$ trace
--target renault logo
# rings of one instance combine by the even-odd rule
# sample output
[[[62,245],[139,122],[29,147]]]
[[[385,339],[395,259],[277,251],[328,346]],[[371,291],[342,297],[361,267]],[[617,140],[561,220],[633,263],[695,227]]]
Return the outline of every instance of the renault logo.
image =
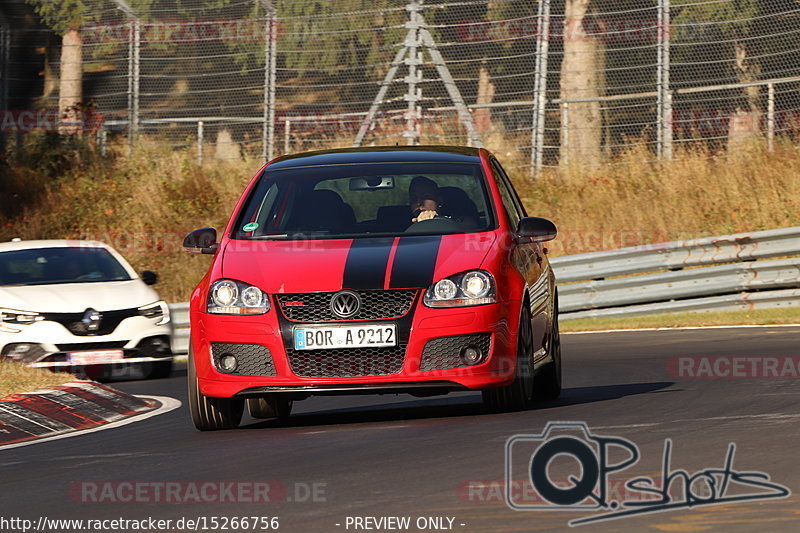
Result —
[[[102,316],[99,312],[89,307],[85,312],[81,321],[86,331],[96,331],[99,329]]]
[[[357,293],[350,291],[342,291],[333,296],[331,300],[330,307],[333,314],[341,318],[350,318],[357,314],[361,306],[361,299]]]

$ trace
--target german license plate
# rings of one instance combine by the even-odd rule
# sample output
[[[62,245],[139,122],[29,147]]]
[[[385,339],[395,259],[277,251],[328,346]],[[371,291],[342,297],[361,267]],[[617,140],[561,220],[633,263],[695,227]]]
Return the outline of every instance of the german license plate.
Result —
[[[378,326],[344,326],[322,327],[299,327],[294,329],[294,346],[296,350],[333,349],[342,348],[389,347],[397,346],[397,329],[396,324],[386,324]]]
[[[120,361],[124,358],[122,350],[98,350],[96,351],[91,351],[71,352],[67,354],[67,358],[68,362],[78,365],[106,364]]]

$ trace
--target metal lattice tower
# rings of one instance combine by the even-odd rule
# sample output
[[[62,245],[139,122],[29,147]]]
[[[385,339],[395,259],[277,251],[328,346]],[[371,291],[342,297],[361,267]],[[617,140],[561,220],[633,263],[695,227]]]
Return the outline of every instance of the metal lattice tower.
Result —
[[[478,147],[482,146],[482,141],[476,129],[470,112],[427,26],[421,12],[423,0],[413,0],[405,7],[409,14],[409,20],[405,26],[409,30],[401,48],[397,52],[374,100],[356,135],[353,146],[359,147],[374,121],[381,104],[385,102],[389,88],[395,80],[402,65],[407,66],[408,74],[403,80],[406,84],[407,90],[404,98],[407,102],[405,137],[409,146],[419,144],[420,131],[419,122],[422,114],[420,104],[423,98],[422,88],[418,86],[422,79],[421,66],[424,60],[423,52],[427,51],[448,94],[456,109],[460,121],[466,130],[469,144]]]

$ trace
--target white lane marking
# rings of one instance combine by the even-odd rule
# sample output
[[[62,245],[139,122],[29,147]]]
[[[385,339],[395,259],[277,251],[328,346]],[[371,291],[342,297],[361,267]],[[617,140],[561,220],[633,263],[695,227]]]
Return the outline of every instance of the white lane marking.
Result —
[[[561,332],[562,335],[576,335],[600,333],[614,333],[637,332],[665,331],[688,330],[722,329],[741,328],[800,328],[800,324],[773,324],[769,325],[728,325],[706,326],[693,326],[673,327],[651,328],[621,329],[583,331]]]
[[[637,424],[608,425],[604,426],[592,426],[592,429],[616,429],[629,428],[648,427],[679,424],[689,422],[723,421],[749,419],[772,420],[792,420],[800,418],[800,414],[770,413],[762,414],[735,415],[708,417],[688,419],[680,419],[668,421],[651,423]]]
[[[103,430],[116,428],[166,413],[181,407],[182,403],[177,399],[171,397],[157,396],[133,395],[137,397],[148,400],[155,400],[160,402],[161,406],[154,410],[131,416],[127,418],[88,429],[71,431],[48,437],[0,446],[0,451],[15,448],[78,436]]]
[[[346,427],[347,431],[360,430],[364,430],[377,431],[381,430],[402,429],[410,426],[407,424],[402,424],[398,425],[383,426],[369,427]],[[321,430],[306,431],[301,433],[303,435],[308,435],[329,433],[335,431],[340,430],[345,428],[338,427],[329,429]]]
[[[637,423],[613,425],[591,425],[591,430],[607,430],[626,429],[649,428],[660,426],[667,426],[691,422],[722,421],[749,419],[765,420],[770,421],[792,421],[800,418],[800,414],[768,413],[764,414],[738,415],[709,417],[688,419],[679,419],[667,421],[650,423]],[[506,436],[500,436],[489,439],[492,442],[504,442],[509,438]]]

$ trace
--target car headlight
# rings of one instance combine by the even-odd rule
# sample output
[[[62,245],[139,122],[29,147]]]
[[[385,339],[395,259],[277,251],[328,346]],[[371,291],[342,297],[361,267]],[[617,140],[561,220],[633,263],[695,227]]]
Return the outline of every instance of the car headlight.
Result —
[[[257,287],[236,281],[223,279],[215,282],[210,287],[207,304],[207,313],[249,315],[266,313],[271,308],[266,294]]]
[[[495,293],[495,285],[493,277],[487,271],[475,270],[445,278],[437,282],[428,288],[423,299],[424,304],[429,307],[458,307],[488,304],[496,302]]]
[[[159,326],[167,324],[170,322],[170,314],[168,306],[165,301],[158,301],[138,308],[139,314],[148,318],[155,319],[156,321],[155,325]]]
[[[8,333],[16,333],[22,331],[12,326],[13,325],[29,325],[45,319],[39,313],[7,309],[0,309],[0,331]]]

